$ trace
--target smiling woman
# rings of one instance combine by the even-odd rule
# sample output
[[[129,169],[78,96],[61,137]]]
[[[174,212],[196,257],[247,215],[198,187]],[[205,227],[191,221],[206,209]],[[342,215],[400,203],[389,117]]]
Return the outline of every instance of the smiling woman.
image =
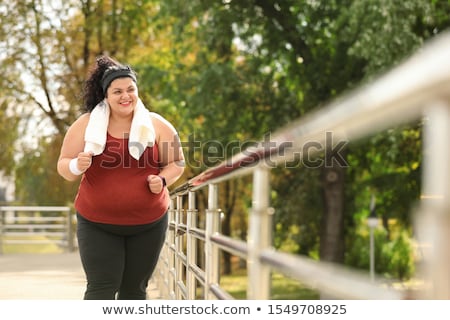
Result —
[[[112,111],[113,109],[112,116],[120,115],[120,117],[133,116],[133,108],[134,110],[133,102],[138,100],[138,90],[136,84],[132,79],[127,77],[128,78],[120,78],[113,80],[110,84],[110,94],[108,98],[108,102]],[[117,136],[117,134],[121,134],[125,129],[125,132],[127,128],[122,128],[119,126],[118,128],[110,127],[109,130],[113,136]],[[118,131],[115,135],[114,129]],[[119,120],[117,124],[122,124]]]
[[[128,66],[123,65],[109,57],[103,56],[98,59],[85,84],[84,100],[87,112],[75,121],[66,133],[57,166],[59,174],[68,180],[73,181],[82,176],[75,204],[78,219],[77,232],[80,254],[88,283],[84,299],[115,299],[117,294],[117,299],[146,299],[146,287],[158,260],[167,227],[167,212],[170,200],[167,187],[176,181],[184,171],[184,158],[180,143],[173,143],[179,140],[176,129],[160,115],[148,111],[139,98],[136,73]]]

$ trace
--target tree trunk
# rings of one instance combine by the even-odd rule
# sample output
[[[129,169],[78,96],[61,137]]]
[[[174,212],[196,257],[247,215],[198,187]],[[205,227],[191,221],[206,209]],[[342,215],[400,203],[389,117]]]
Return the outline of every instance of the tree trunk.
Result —
[[[325,165],[322,169],[322,176],[321,176],[323,192],[324,210],[322,220],[322,227],[320,233],[320,259],[324,261],[343,263],[344,259],[344,184],[345,168],[337,164],[330,167]]]

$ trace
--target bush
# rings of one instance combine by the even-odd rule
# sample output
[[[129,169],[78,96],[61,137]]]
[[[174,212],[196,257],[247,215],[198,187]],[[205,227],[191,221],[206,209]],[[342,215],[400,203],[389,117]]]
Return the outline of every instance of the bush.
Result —
[[[375,250],[375,270],[377,274],[382,274],[388,278],[395,278],[401,280],[408,280],[415,272],[414,264],[413,249],[409,235],[406,230],[401,231],[394,239],[390,240],[387,237],[387,233],[384,228],[380,227],[374,230]],[[358,229],[348,240],[347,249],[345,259],[345,264],[352,267],[369,271],[370,265],[370,234],[367,226]]]
[[[391,276],[397,279],[403,280],[407,280],[411,278],[415,271],[415,266],[414,261],[412,244],[407,231],[403,230],[394,240],[384,245],[382,259],[384,259],[384,263],[383,263],[386,267],[386,272]]]

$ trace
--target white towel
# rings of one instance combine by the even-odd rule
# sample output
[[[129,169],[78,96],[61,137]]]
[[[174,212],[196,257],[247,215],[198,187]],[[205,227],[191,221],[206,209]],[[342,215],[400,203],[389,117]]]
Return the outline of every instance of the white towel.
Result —
[[[129,152],[132,157],[138,160],[142,154],[148,146],[153,146],[155,139],[155,133],[150,112],[145,107],[139,98],[137,104],[135,108],[130,130],[129,139]]]
[[[139,98],[134,111],[130,130],[128,147],[130,155],[137,161],[145,150],[147,146],[153,146],[155,139],[155,133],[150,113],[145,107]],[[104,99],[91,111],[90,118],[85,133],[85,152],[91,152],[95,155],[101,154],[105,148],[110,111],[110,107]]]

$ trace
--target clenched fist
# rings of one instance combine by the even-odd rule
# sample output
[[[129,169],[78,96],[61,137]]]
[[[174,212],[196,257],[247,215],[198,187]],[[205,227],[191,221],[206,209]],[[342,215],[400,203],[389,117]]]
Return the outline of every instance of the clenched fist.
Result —
[[[80,152],[77,157],[77,168],[82,172],[84,172],[91,166],[92,162],[93,153],[91,152]]]
[[[164,187],[164,183],[163,178],[157,175],[149,175],[147,178],[148,185],[151,192],[156,194],[160,193],[163,189]]]

